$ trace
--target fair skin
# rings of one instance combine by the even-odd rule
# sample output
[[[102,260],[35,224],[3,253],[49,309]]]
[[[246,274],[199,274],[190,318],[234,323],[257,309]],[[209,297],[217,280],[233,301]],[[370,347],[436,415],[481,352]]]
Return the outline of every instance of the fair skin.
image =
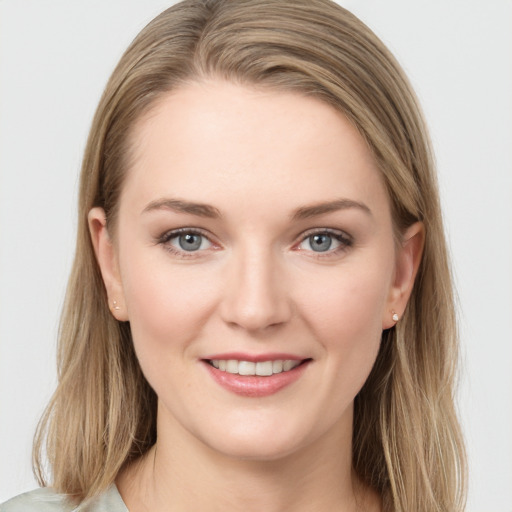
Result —
[[[213,80],[190,84],[165,95],[148,115],[137,123],[132,136],[134,154],[121,194],[115,233],[108,234],[103,210],[94,207],[89,216],[91,234],[110,302],[117,300],[116,319],[130,322],[135,349],[146,378],[158,396],[158,441],[146,456],[123,471],[116,483],[130,511],[317,511],[380,510],[379,498],[353,476],[351,461],[353,401],[370,372],[378,352],[382,330],[394,326],[393,313],[403,315],[422,253],[423,231],[419,223],[410,227],[396,244],[386,189],[367,145],[343,115],[318,100],[291,93],[257,89]],[[265,373],[275,360],[292,360],[293,370],[264,376],[236,376],[222,368],[223,360],[259,361]]]

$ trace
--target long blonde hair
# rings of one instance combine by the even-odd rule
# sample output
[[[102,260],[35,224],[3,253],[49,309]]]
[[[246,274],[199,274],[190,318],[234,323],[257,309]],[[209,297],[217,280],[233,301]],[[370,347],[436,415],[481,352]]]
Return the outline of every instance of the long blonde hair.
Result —
[[[142,374],[133,349],[129,323],[118,323],[110,314],[103,282],[95,259],[87,223],[87,212],[96,205],[105,208],[108,225],[114,227],[118,200],[130,154],[129,137],[133,125],[164,93],[190,81],[211,77],[316,96],[342,112],[358,129],[371,149],[387,187],[397,234],[417,220],[424,222],[426,239],[423,257],[410,302],[399,324],[383,333],[380,352],[368,380],[356,398],[353,445],[353,466],[359,477],[382,495],[385,511],[408,512],[461,511],[464,507],[466,465],[462,438],[454,407],[454,385],[457,356],[457,339],[452,288],[435,175],[427,132],[416,98],[400,66],[379,39],[358,18],[329,0],[186,0],[160,14],[136,37],[111,76],[96,112],[84,156],[80,186],[77,249],[62,317],[58,353],[58,387],[38,427],[34,448],[34,468],[41,485],[46,485],[42,452],[46,452],[51,470],[51,485],[81,502],[107,489],[123,466],[146,452],[156,441],[156,396]]]

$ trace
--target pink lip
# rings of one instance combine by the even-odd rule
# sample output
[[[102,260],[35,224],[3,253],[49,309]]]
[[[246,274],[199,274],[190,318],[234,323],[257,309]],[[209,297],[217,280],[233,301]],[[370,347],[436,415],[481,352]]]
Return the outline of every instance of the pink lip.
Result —
[[[300,365],[289,371],[283,372],[269,376],[244,376],[230,373],[217,369],[203,359],[203,364],[214,380],[223,388],[238,395],[248,397],[264,397],[272,395],[299,379],[304,372],[310,361],[306,360]],[[297,357],[285,357],[263,358],[256,359],[252,358],[226,357],[224,355],[221,357],[213,357],[210,359],[233,359],[255,361],[264,361],[282,359],[288,359],[297,360]]]

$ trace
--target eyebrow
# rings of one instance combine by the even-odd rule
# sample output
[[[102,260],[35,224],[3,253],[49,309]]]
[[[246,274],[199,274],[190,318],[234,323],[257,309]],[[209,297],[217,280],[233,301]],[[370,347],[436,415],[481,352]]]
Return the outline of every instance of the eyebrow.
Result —
[[[301,220],[330,213],[341,210],[356,208],[371,216],[373,215],[369,207],[364,203],[348,199],[338,199],[333,201],[324,202],[298,208],[292,215],[292,220]]]
[[[207,204],[191,202],[177,199],[163,198],[151,202],[145,207],[142,213],[163,209],[170,210],[180,213],[184,213],[202,217],[217,219],[221,217],[220,211],[216,208]]]
[[[178,213],[184,213],[207,218],[218,219],[222,217],[220,211],[216,208],[208,204],[186,201],[178,199],[162,198],[151,202],[144,208],[143,213],[164,209],[174,211]],[[290,218],[293,220],[302,220],[330,213],[341,210],[356,208],[371,216],[372,212],[368,206],[361,202],[348,199],[339,199],[331,201],[318,203],[311,205],[300,207],[294,211]]]

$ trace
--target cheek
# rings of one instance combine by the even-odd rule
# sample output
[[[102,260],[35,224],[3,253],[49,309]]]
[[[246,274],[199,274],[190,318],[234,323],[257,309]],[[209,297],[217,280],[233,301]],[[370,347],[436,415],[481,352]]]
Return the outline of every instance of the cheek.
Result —
[[[365,272],[356,272],[351,269],[345,270],[343,269],[335,275],[329,274],[322,281],[317,274],[303,292],[301,301],[310,321],[316,324],[320,330],[333,333],[338,330],[355,334],[361,330],[365,330],[365,326],[372,330],[381,330],[381,315],[384,310],[389,291],[389,284],[390,280],[386,272],[366,267]]]
[[[364,264],[348,265],[324,276],[318,275],[306,285],[301,294],[301,309],[312,331],[333,363],[345,367],[345,373],[363,382],[372,367],[379,348],[382,331],[382,316],[385,312],[392,274],[392,265],[377,257],[373,262],[367,260]]]
[[[212,280],[212,273],[191,268],[186,265],[171,265],[164,251],[153,251],[150,258],[147,251],[142,250],[138,253],[134,250],[122,266],[122,277],[125,300],[136,350],[152,347],[185,349],[188,342],[197,335],[213,307],[215,286]]]

